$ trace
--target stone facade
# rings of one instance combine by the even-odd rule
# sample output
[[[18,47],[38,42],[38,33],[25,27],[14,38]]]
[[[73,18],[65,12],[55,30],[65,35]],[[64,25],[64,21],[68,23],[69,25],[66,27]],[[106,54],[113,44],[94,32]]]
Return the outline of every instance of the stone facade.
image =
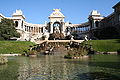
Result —
[[[60,9],[54,9],[53,11],[48,18],[49,20],[49,22],[45,22],[45,24],[37,24],[29,23],[25,21],[25,17],[22,12],[21,10],[16,10],[16,12],[12,14],[12,17],[6,17],[1,14],[0,15],[0,22],[2,18],[6,18],[11,19],[14,21],[16,30],[21,34],[21,37],[17,40],[26,41],[30,41],[34,42],[36,40],[41,40],[42,37],[45,36],[47,41],[48,37],[49,39],[50,34],[56,33],[63,34],[65,36],[71,35],[75,33],[79,35],[77,37],[84,39],[87,34],[87,36],[90,40],[91,39],[94,37],[92,31],[106,27],[108,27],[113,26],[111,27],[116,27],[120,35],[120,26],[119,28],[120,24],[120,2],[113,7],[114,8],[114,12],[108,16],[106,17],[101,16],[101,15],[97,10],[93,10],[90,14],[88,18],[88,22],[87,22],[80,24],[73,24],[69,22],[65,22],[65,16],[61,13]]]
[[[114,6],[113,5],[114,12],[109,15],[103,19],[100,23],[100,27],[113,27],[120,26],[120,1],[119,3]]]
[[[85,30],[83,27],[84,24],[71,24],[70,22],[66,22],[64,21],[65,17],[60,11],[60,9],[54,9],[52,14],[49,14],[51,15],[47,18],[49,18],[49,22],[45,22],[45,24],[35,24],[29,23],[25,21],[25,16],[24,16],[22,11],[20,10],[16,10],[16,12],[12,14],[12,17],[6,17],[1,14],[0,15],[0,21],[3,18],[12,19],[14,21],[16,30],[21,34],[21,37],[17,40],[26,41],[32,41],[39,40],[43,37],[41,36],[46,36],[46,39],[48,39],[50,34],[55,33],[61,33],[65,35],[63,36],[66,36],[72,34],[72,32],[76,31],[77,30],[79,32],[81,32]]]
[[[113,32],[113,34],[119,35],[118,37],[117,36],[116,37],[113,37],[113,38],[118,38],[120,36],[120,2],[118,2],[115,6],[113,6],[114,12],[109,15],[107,17],[101,17],[101,19],[98,21],[97,28],[95,30],[98,30],[98,32],[99,32],[100,30],[103,30],[103,29],[109,29],[108,32]],[[115,30],[114,31],[110,31],[110,28]],[[91,25],[91,27],[94,27],[94,25]],[[90,22],[92,21],[89,19]],[[114,31],[117,31],[114,33]],[[101,33],[98,33],[98,34],[101,34]],[[94,31],[94,29],[92,29]],[[115,35],[113,35],[113,36],[115,36]],[[91,17],[90,17],[91,18]],[[92,19],[93,19],[93,18]],[[94,19],[95,20],[95,19]],[[112,35],[111,35],[112,36]],[[107,37],[106,38],[107,38]],[[112,38],[112,37],[111,38]]]

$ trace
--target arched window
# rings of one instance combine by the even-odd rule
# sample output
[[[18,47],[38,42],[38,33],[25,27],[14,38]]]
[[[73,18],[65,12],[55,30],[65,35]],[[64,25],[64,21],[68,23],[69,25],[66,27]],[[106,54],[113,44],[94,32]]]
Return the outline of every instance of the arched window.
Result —
[[[60,33],[61,31],[61,24],[59,22],[55,22],[53,25],[53,32],[56,33]]]
[[[23,29],[23,22],[22,20],[21,26]]]
[[[15,21],[15,27],[18,27],[18,21]]]
[[[93,28],[93,24],[91,20],[90,21],[90,27]]]
[[[27,31],[27,26],[25,24],[25,31]]]
[[[53,27],[60,27],[60,23],[59,22],[55,22],[53,25]]]
[[[43,28],[42,26],[41,31],[43,34]]]
[[[97,20],[95,23],[96,27],[99,27],[99,22]]]

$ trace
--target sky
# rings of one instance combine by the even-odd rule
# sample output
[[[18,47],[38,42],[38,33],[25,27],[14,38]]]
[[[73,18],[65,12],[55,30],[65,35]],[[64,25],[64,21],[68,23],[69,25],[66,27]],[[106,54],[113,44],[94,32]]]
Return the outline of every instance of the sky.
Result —
[[[12,17],[11,16],[16,9],[22,10],[27,22],[37,24],[43,24],[46,22],[44,21],[49,21],[48,16],[54,11],[52,10],[57,8],[61,9],[61,12],[65,15],[65,19],[66,23],[68,21],[74,24],[78,24],[83,23],[87,21],[88,21],[88,17],[91,11],[94,10],[98,10],[101,14],[103,16],[107,16],[113,12],[113,11],[112,7],[120,1],[118,0],[0,0],[0,14],[1,12],[4,16],[8,17]]]

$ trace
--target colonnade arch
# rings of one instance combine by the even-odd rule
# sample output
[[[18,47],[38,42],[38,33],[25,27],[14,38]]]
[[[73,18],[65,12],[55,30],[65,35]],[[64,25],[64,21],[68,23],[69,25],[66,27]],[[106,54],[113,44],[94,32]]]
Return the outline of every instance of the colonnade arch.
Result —
[[[25,24],[25,31],[29,32],[38,33],[43,33],[43,27],[38,27],[26,26]]]
[[[18,21],[15,21],[15,27],[18,27]]]
[[[56,33],[61,33],[61,28],[62,26],[60,22],[54,22],[53,27],[53,32]]]

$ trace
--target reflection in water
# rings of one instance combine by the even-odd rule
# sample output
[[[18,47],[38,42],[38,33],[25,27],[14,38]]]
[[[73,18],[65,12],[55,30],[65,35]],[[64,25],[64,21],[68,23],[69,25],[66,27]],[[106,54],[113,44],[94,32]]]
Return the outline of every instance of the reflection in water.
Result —
[[[120,72],[120,68],[119,70],[120,64],[119,66],[120,60],[120,56],[112,55],[94,55],[90,57],[92,58],[86,59],[75,59],[77,60],[71,59],[64,59],[63,57],[57,56],[53,56],[47,55],[45,56],[39,56],[38,58],[20,57],[9,57],[9,63],[6,65],[4,65],[0,66],[0,80],[96,80],[94,79],[101,80],[120,80],[120,76],[119,78]]]
[[[74,60],[70,60],[64,59],[58,56],[54,57],[56,56],[42,56],[44,57],[34,58],[30,58],[25,60],[23,64],[23,61],[21,65],[20,63],[19,72],[19,78],[17,79],[22,80],[38,80],[36,79],[41,80],[66,80],[78,78],[77,77],[76,73],[77,74],[83,72],[88,72],[88,66],[87,64],[89,63],[85,62],[85,63],[80,65],[81,61],[80,63],[79,59],[77,64],[73,63],[76,61]]]
[[[78,75],[80,80],[87,80],[85,79],[90,80],[120,80],[120,77],[114,76],[116,75],[111,75],[110,73],[102,72],[88,72],[90,73],[85,73]]]

